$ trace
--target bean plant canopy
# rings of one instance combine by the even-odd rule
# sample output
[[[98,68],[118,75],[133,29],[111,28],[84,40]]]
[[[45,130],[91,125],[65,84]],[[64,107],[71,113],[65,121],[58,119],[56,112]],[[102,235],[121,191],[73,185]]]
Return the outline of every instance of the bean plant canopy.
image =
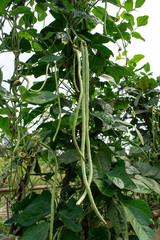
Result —
[[[151,239],[157,229],[152,217],[153,203],[157,204],[159,200],[160,188],[160,159],[159,92],[160,78],[154,79],[151,72],[149,63],[141,64],[141,60],[146,56],[139,53],[135,55],[130,60],[127,54],[127,47],[134,37],[138,41],[145,41],[139,30],[148,23],[148,16],[139,14],[136,18],[134,13],[138,12],[146,0],[88,0],[0,0],[0,46],[1,58],[7,52],[11,53],[14,58],[14,70],[10,79],[5,79],[3,66],[0,66],[0,154],[2,165],[1,188],[7,185],[10,189],[9,202],[11,206],[11,216],[4,224],[10,226],[10,234],[18,237],[22,240],[92,240],[131,239],[147,240]],[[46,183],[46,190],[34,191],[34,186],[40,182]],[[111,5],[114,11],[109,13],[108,9]]]

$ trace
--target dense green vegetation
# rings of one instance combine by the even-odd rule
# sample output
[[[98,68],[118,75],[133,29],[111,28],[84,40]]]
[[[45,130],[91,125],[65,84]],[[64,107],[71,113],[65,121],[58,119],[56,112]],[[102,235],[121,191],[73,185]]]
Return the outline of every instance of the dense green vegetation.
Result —
[[[154,79],[148,63],[141,66],[140,62],[145,56],[138,53],[130,60],[127,55],[127,47],[134,38],[145,41],[138,30],[148,24],[148,16],[139,15],[136,19],[133,13],[143,5],[146,0],[105,0],[101,1],[69,0],[3,0],[0,4],[1,25],[0,48],[0,53],[11,52],[14,56],[14,71],[11,79],[3,79],[3,66],[0,71],[0,131],[1,144],[0,149],[2,174],[1,187],[8,186],[12,190],[9,196],[12,217],[3,224],[10,226],[10,234],[24,240],[81,240],[133,239],[146,240],[151,239],[158,227],[152,219],[151,210],[154,210],[153,203],[158,207],[160,190],[160,156],[159,149],[160,141],[159,108],[160,78]],[[52,185],[51,189],[37,192],[32,189],[40,181]],[[116,11],[112,15],[108,13],[108,7],[111,3]],[[102,32],[96,30],[96,25],[103,26]],[[20,59],[25,53],[27,57],[27,62]],[[45,21],[51,22],[45,26]]]

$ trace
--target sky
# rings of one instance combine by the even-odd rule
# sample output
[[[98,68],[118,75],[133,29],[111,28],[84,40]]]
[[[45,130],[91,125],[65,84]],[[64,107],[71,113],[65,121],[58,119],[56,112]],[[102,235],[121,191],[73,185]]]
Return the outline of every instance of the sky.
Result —
[[[160,59],[159,61],[160,55],[160,30],[159,26],[160,20],[160,13],[159,15],[160,7],[160,0],[146,0],[146,1],[142,7],[137,10],[139,11],[134,13],[135,16],[143,15],[147,15],[149,16],[149,20],[148,25],[139,28],[138,31],[145,39],[145,42],[141,40],[137,40],[133,38],[132,44],[127,48],[129,58],[131,58],[136,54],[141,54],[145,55],[145,58],[139,63],[141,66],[146,63],[149,62],[151,67],[151,71],[153,72],[153,77],[155,77],[160,76]],[[6,80],[8,79],[12,76],[13,72],[13,60],[14,62],[13,54],[7,53],[3,54],[0,54],[0,67],[4,66],[3,67],[2,69],[5,81]],[[108,4],[108,9],[109,13],[115,12],[115,9],[112,4]],[[29,54],[22,54],[21,56],[21,60],[24,61],[28,58],[29,58]]]
[[[145,39],[145,42],[140,40],[134,40],[131,45],[128,49],[128,53],[133,56],[135,54],[143,54],[145,55],[145,59],[143,61],[144,63],[149,62],[151,67],[151,71],[152,71],[154,76],[160,76],[160,26],[159,28],[160,20],[160,13],[159,15],[160,7],[160,0],[147,0],[141,8],[139,8],[139,11],[141,15],[148,15],[149,17],[148,25],[139,28],[138,31]]]

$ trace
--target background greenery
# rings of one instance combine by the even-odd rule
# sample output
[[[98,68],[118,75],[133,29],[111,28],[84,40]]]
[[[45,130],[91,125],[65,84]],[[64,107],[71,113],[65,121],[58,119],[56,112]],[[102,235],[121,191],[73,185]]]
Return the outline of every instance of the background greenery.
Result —
[[[23,240],[32,239],[36,240],[55,239],[68,240],[91,239],[135,239],[146,240],[151,238],[158,227],[158,222],[152,220],[151,210],[159,207],[160,181],[159,124],[159,92],[160,78],[154,79],[151,72],[149,62],[142,66],[138,63],[145,57],[141,54],[136,54],[131,60],[127,56],[127,47],[133,38],[145,41],[138,31],[140,27],[147,25],[149,16],[140,16],[135,19],[133,13],[143,5],[146,0],[128,0],[124,1],[116,0],[101,1],[51,0],[5,0],[0,4],[1,24],[1,42],[0,49],[1,53],[12,52],[15,58],[13,76],[9,79],[3,79],[3,66],[0,72],[0,89],[1,169],[2,173],[1,187],[8,186],[12,190],[9,199],[12,215],[4,224],[10,226],[9,233]],[[43,182],[52,186],[52,190],[46,190],[39,192],[34,191],[33,186]],[[107,11],[107,4],[117,5],[117,14],[109,15]],[[38,30],[37,23],[45,21],[49,16],[51,23]],[[79,206],[77,202],[84,192],[88,193]],[[25,52],[29,56],[26,62],[21,62],[21,57]],[[103,32],[96,32],[95,27],[99,24],[103,26]],[[109,46],[109,42],[117,46],[117,54]],[[10,33],[5,32],[6,23],[10,25]],[[82,143],[84,134],[86,138],[86,144]],[[93,179],[85,180],[85,174]],[[111,60],[111,56],[116,56],[116,61]],[[30,89],[32,77],[35,81]],[[81,87],[81,78],[82,74],[83,91]],[[92,166],[93,162],[93,177],[91,176]],[[87,85],[89,75],[89,91]]]

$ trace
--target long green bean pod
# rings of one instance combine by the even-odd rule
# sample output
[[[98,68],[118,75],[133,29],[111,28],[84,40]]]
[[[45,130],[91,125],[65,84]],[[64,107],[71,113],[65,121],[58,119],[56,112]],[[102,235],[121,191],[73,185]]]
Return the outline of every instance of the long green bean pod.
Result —
[[[77,107],[76,109],[74,118],[73,123],[73,127],[72,131],[73,141],[78,152],[83,159],[84,160],[85,160],[84,156],[81,151],[78,145],[76,138],[75,133],[77,122],[77,120],[79,112],[81,106],[83,91],[82,86],[81,71],[81,66],[79,52],[78,50],[74,49],[75,52],[77,57],[78,67],[78,74],[80,85],[80,93]]]
[[[56,131],[53,137],[53,143],[55,140],[57,135],[60,128],[61,122],[61,106],[60,102],[59,89],[57,76],[57,72],[56,65],[55,66],[55,75],[56,89],[58,97],[58,101],[59,115],[59,119]]]
[[[55,214],[54,207],[55,198],[56,186],[57,181],[58,167],[58,163],[56,155],[54,152],[49,146],[42,142],[40,142],[40,144],[49,150],[54,154],[55,158],[55,174],[54,181],[52,189],[51,205],[51,214],[50,229],[50,238],[48,239],[53,240],[53,235],[54,219],[54,212]]]
[[[106,23],[107,19],[107,0],[105,0],[105,10],[104,23],[104,31],[103,29],[104,35],[107,35]]]
[[[91,166],[92,167],[92,164],[91,153],[89,149],[90,145],[90,142],[88,142],[89,138],[89,133],[87,129],[88,128],[89,128],[88,124],[89,118],[89,102],[88,103],[85,101],[89,101],[89,99],[88,97],[86,99],[86,91],[90,90],[89,89],[88,86],[88,82],[86,85],[86,81],[89,81],[89,71],[88,55],[87,46],[85,42],[84,41],[81,43],[82,61],[82,76],[83,80],[82,85],[83,90],[82,103],[82,130],[81,145],[81,149],[82,155],[86,156],[85,155],[85,142],[87,145],[87,149],[88,155],[90,158],[91,164],[90,162]],[[90,185],[89,181],[93,181],[92,180],[91,172],[90,175],[89,180],[87,180],[85,164],[85,162],[82,157],[81,160],[81,167],[83,179],[86,190],[87,193],[90,200],[91,205],[94,211],[100,220],[105,224],[107,224],[106,222],[98,210],[91,192]],[[80,197],[80,201],[77,202],[77,204],[80,204],[82,202]],[[89,93],[87,91],[87,96],[90,96],[89,95]],[[86,115],[88,115],[87,117],[87,121],[86,119]],[[85,108],[88,106],[88,109]],[[87,131],[88,133],[88,138],[87,135]],[[90,171],[91,171],[92,168],[91,168]]]
[[[88,53],[88,49],[86,44],[84,41],[84,47],[81,47],[85,49],[83,49],[84,57],[82,53],[82,60],[84,64],[83,73],[84,71],[84,76],[83,83],[85,91],[85,116],[86,134],[86,140],[87,152],[89,167],[89,174],[88,181],[89,187],[92,181],[93,175],[93,167],[91,153],[90,141],[89,134],[89,68]],[[78,200],[77,205],[80,205],[81,203],[85,198],[87,194],[87,191],[86,188],[80,199]]]
[[[41,91],[45,85],[47,81],[48,74],[49,64],[47,64],[46,71],[45,79],[42,85],[38,90],[30,89],[30,91],[37,93]],[[27,80],[26,77],[25,79]],[[23,75],[23,77],[24,77],[24,76]]]

